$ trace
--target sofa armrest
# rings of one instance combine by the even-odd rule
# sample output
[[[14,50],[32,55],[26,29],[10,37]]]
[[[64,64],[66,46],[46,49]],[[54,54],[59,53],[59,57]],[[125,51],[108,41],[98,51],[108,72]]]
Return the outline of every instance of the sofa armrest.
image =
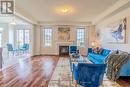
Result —
[[[88,53],[92,53],[92,48],[88,48]]]

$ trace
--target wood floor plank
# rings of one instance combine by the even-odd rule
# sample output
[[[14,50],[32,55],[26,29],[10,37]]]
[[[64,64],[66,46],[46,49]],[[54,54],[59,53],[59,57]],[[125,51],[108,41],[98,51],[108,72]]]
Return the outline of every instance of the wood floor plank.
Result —
[[[55,68],[59,58],[58,56],[36,56],[31,59],[18,61],[20,62],[8,68],[1,71],[0,72],[0,87],[47,87],[49,81]]]
[[[122,87],[130,87],[130,77],[120,77],[117,81],[118,84]]]
[[[1,71],[0,72],[0,87],[47,87],[49,82],[51,78],[55,68],[59,59],[59,56],[37,56],[30,59],[29,59],[21,61],[18,63],[12,66]],[[117,83],[121,85],[123,87],[130,87],[130,78],[126,77],[128,78],[119,78],[117,81]]]

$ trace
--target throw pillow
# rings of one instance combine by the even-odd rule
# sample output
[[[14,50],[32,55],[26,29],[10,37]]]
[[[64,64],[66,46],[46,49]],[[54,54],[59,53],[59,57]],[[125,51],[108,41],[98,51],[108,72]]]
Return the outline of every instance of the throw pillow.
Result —
[[[98,52],[97,48],[93,48],[93,53],[96,53],[97,55]]]
[[[103,50],[103,48],[100,48],[98,53],[101,54],[102,54]]]
[[[97,48],[93,48],[93,53],[100,54],[102,53],[103,49],[104,48],[95,47]]]

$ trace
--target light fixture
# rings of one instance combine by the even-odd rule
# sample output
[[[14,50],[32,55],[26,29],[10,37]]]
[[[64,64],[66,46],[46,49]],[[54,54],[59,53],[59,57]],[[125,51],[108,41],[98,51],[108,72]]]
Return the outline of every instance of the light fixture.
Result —
[[[4,30],[2,29],[4,28],[0,28],[0,31]]]
[[[9,23],[12,25],[16,25],[16,22],[14,18],[13,18],[11,22]]]
[[[64,13],[68,13],[69,11],[69,9],[68,8],[65,8],[61,9],[61,12]]]
[[[92,41],[91,46],[94,47],[95,47],[96,43],[95,41]]]
[[[15,16],[15,0],[14,1],[14,11],[12,15],[13,17],[10,23],[12,25],[16,25]]]
[[[56,13],[60,15],[65,16],[72,15],[74,12],[74,7],[68,6],[60,6],[62,7],[57,7],[55,10]]]

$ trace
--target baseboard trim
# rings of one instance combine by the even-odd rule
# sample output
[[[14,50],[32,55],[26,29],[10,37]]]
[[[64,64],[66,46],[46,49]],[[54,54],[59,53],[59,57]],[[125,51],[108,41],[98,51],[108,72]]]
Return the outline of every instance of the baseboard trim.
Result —
[[[56,54],[39,54],[41,55],[36,55],[30,57],[42,56],[60,56]]]

